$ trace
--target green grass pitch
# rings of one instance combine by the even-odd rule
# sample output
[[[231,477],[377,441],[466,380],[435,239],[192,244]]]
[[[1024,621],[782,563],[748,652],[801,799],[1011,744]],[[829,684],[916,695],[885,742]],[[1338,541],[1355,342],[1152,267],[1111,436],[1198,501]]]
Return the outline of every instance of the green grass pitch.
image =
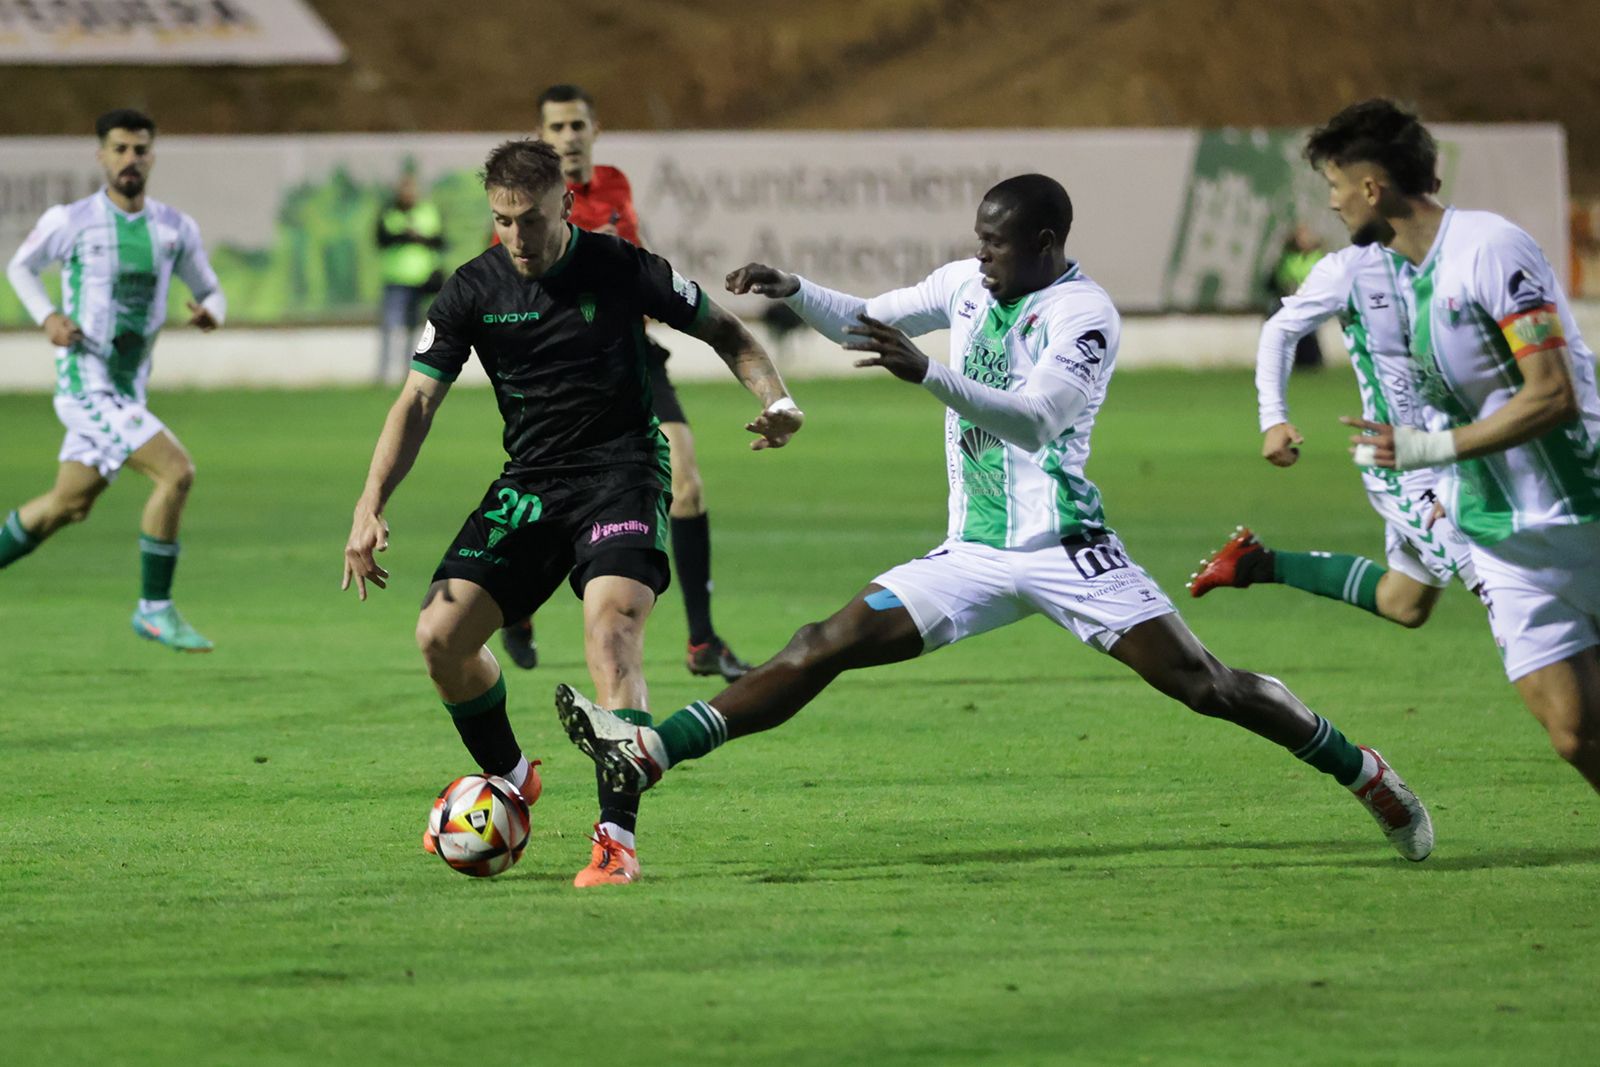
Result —
[[[138,474],[114,486],[94,514],[0,576],[0,1016],[10,1064],[438,1064],[479,1057],[521,1063],[778,1064],[1441,1064],[1586,1062],[1596,1047],[1596,797],[1555,756],[1504,680],[1477,602],[1454,588],[1426,629],[1409,633],[1346,606],[1280,588],[1222,591],[1196,603],[1181,588],[1194,562],[1242,520],[1275,545],[1381,554],[1381,530],[1349,465],[1335,416],[1355,409],[1353,381],[1339,370],[1295,381],[1296,414],[1309,437],[1300,466],[1281,472],[1260,460],[1247,374],[1124,373],[1112,386],[1089,465],[1116,528],[1219,656],[1278,676],[1360,742],[1380,746],[1432,806],[1440,844],[1424,865],[1404,863],[1345,791],[1265,742],[1164,701],[1117,665],[1036,619],[909,664],[846,676],[789,725],[678,770],[645,801],[640,840],[645,879],[631,889],[573,891],[594,813],[590,764],[564,741],[549,702],[555,681],[585,682],[576,604],[564,590],[538,618],[542,666],[508,676],[513,720],[546,776],[528,854],[510,874],[481,882],[457,876],[417,847],[431,795],[469,766],[412,644],[413,615],[437,557],[499,466],[498,421],[486,392],[461,390],[447,402],[419,464],[391,507],[393,585],[364,604],[336,589],[349,518],[390,394],[376,391],[157,393],[155,405],[198,459],[176,594],[217,652],[187,658],[135,639],[127,622],[137,588]],[[789,450],[752,455],[739,428],[754,409],[734,384],[686,385],[712,506],[718,624],[747,658],[770,656],[796,627],[838,607],[876,573],[938,543],[945,512],[939,408],[917,389],[875,376],[796,385],[810,421]],[[38,492],[50,478],[60,432],[45,397],[0,397],[0,510]],[[658,713],[715,692],[681,667],[685,623],[675,590],[652,619],[646,659]]]

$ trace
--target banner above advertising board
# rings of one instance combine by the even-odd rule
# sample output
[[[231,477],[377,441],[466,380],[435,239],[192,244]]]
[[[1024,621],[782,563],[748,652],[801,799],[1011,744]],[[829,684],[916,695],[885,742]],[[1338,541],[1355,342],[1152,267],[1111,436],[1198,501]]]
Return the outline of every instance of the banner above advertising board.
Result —
[[[345,47],[304,0],[74,0],[70,3],[35,0],[0,0],[0,65],[239,65],[332,64],[344,61]]]

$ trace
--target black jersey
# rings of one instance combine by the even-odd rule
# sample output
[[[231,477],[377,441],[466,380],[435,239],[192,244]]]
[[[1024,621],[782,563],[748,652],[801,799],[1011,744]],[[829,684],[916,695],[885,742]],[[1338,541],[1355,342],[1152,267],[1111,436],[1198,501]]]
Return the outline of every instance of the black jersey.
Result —
[[[538,279],[518,275],[504,247],[497,244],[456,270],[435,300],[411,367],[438,380],[454,381],[473,349],[492,382],[503,419],[508,477],[542,471],[591,469],[631,461],[656,464],[659,439],[652,410],[643,319],[648,316],[682,331],[691,328],[709,305],[699,286],[675,272],[666,260],[617,237],[588,233],[571,226],[568,248],[560,260]]]

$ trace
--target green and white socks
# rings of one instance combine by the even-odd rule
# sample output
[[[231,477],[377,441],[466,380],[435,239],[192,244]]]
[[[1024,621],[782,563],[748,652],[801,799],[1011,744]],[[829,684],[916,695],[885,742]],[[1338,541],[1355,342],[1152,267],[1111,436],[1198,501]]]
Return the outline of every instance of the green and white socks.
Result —
[[[663,770],[685,760],[703,757],[728,740],[728,724],[724,716],[707,702],[698,701],[674,713],[654,728],[653,732],[660,745],[651,747],[650,756],[661,764]],[[649,732],[640,731],[648,737]]]
[[[141,563],[141,596],[138,609],[145,613],[157,611],[171,604],[171,589],[179,553],[179,543],[175,541],[165,541],[141,533],[139,540]]]
[[[1280,583],[1322,596],[1343,601],[1378,615],[1377,586],[1387,569],[1365,557],[1316,551],[1310,552],[1271,551],[1271,578],[1264,576],[1257,579]]]
[[[1314,735],[1304,746],[1292,753],[1296,758],[1333,777],[1342,785],[1354,791],[1369,782],[1379,771],[1378,763],[1371,752],[1355,745],[1345,738],[1341,731],[1319,715],[1316,719],[1317,725]]]
[[[23,527],[17,510],[12,510],[0,526],[0,570],[31,552],[40,542]]]

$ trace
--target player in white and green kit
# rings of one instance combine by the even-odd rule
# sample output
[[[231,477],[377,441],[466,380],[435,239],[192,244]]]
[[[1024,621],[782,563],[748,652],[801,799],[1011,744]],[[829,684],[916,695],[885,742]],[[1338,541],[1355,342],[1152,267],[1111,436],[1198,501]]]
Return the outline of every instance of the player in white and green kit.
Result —
[[[853,350],[872,354],[856,365],[880,367],[934,395],[945,407],[946,462],[950,488],[947,539],[927,555],[888,570],[827,620],[800,628],[783,651],[710,700],[690,704],[653,728],[633,727],[562,685],[556,703],[569,737],[597,762],[613,788],[636,793],[677,763],[705,755],[726,740],[776,727],[796,713],[844,670],[902,661],[1038,614],[1128,666],[1159,691],[1206,715],[1227,720],[1283,747],[1355,792],[1405,858],[1421,861],[1432,848],[1433,829],[1424,806],[1376,752],[1353,744],[1274,679],[1223,665],[1192,634],[1154,580],[1132,560],[1106,520],[1099,492],[1085,475],[1090,435],[1118,355],[1121,322],[1109,295],[1064,253],[1073,210],[1064,188],[1044,175],[1009,178],[988,191],[976,214],[977,257],[941,267],[920,284],[866,300],[825,289],[768,265],[750,264],[729,275],[729,289],[784,298],[810,325]],[[928,359],[907,337],[940,329],[952,331],[950,366]]]
[[[1417,117],[1384,99],[1348,107],[1311,136],[1306,154],[1330,182],[1330,200],[1358,244],[1382,243],[1407,260],[1402,280],[1413,327],[1409,344],[1425,401],[1448,416],[1451,428],[1423,429],[1388,420],[1346,418],[1364,433],[1351,439],[1356,462],[1399,471],[1445,468],[1439,497],[1468,539],[1506,673],[1563,758],[1600,791],[1600,404],[1593,353],[1584,343],[1554,270],[1532,237],[1501,215],[1446,207],[1404,176],[1423,168],[1431,175],[1437,148]]]
[[[131,621],[136,634],[181,651],[206,652],[213,645],[184,620],[173,604],[171,588],[179,551],[178,535],[182,511],[194,477],[193,462],[175,436],[145,406],[153,344],[165,320],[170,279],[176,272],[192,292],[189,323],[206,332],[222,324],[227,305],[203,249],[198,228],[192,218],[145,195],[145,186],[154,161],[155,124],[140,112],[118,109],[97,120],[98,160],[105,172],[107,186],[88,198],[47,210],[9,263],[7,274],[14,289],[56,349],[56,410],[66,429],[55,483],[49,491],[9,512],[0,526],[0,569],[14,563],[63,526],[86,518],[96,500],[125,465],[149,476],[155,485],[141,519],[142,594]],[[62,267],[62,306],[57,308],[38,276],[57,263]]]
[[[1359,388],[1365,419],[1424,429],[1443,418],[1418,396],[1409,348],[1409,317],[1398,278],[1405,261],[1379,244],[1352,245],[1321,258],[1303,284],[1264,325],[1258,347],[1256,379],[1263,457],[1278,467],[1290,467],[1299,459],[1300,430],[1289,420],[1287,381],[1296,343],[1330,317],[1338,316]],[[1187,586],[1196,598],[1216,588],[1275,582],[1347,602],[1408,628],[1424,625],[1444,588],[1455,578],[1474,591],[1478,584],[1467,543],[1448,518],[1434,517],[1437,473],[1431,470],[1401,472],[1369,466],[1361,470],[1370,505],[1385,521],[1386,566],[1365,557],[1324,551],[1296,552],[1268,549],[1244,526],[1203,564]]]

